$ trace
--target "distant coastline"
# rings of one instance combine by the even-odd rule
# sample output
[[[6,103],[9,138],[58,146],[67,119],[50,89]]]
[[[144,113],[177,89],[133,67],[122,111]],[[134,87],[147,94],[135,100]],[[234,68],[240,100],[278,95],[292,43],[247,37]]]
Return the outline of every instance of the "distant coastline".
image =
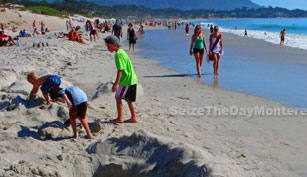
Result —
[[[41,9],[42,14],[46,14],[53,9],[59,11],[60,15],[67,14],[78,14],[89,17],[115,18],[136,20],[167,19],[218,19],[241,18],[307,18],[307,11],[298,9],[293,10],[289,10],[285,8],[275,7],[276,8],[270,7],[267,8],[263,7],[255,9],[251,8],[251,9],[244,7],[228,11],[226,10],[210,10],[206,9],[190,10],[182,10],[169,8],[167,9],[157,9],[147,8],[142,6],[136,5],[115,5],[111,7],[98,5],[94,3],[84,1],[60,3],[52,2],[54,3],[42,2],[38,2],[27,1],[23,2],[18,2],[26,7],[23,9],[28,9],[31,7],[47,7],[52,9]],[[121,9],[120,11],[117,9]]]

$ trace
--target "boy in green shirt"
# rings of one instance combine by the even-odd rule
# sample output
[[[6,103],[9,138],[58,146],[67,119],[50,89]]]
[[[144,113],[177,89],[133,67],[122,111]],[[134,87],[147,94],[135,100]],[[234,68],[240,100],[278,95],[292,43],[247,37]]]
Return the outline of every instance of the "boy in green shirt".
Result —
[[[116,100],[118,115],[117,119],[111,120],[111,123],[124,123],[122,122],[131,123],[137,123],[134,105],[134,103],[136,99],[136,92],[138,80],[137,81],[137,76],[135,75],[133,67],[130,60],[128,56],[124,50],[120,48],[119,41],[115,36],[108,36],[104,39],[108,49],[111,53],[116,52],[115,56],[115,60],[116,66],[118,71],[117,72],[116,80],[112,88],[112,92],[116,92],[115,96]],[[131,114],[131,119],[124,121],[123,120],[123,111],[121,98],[127,101]]]

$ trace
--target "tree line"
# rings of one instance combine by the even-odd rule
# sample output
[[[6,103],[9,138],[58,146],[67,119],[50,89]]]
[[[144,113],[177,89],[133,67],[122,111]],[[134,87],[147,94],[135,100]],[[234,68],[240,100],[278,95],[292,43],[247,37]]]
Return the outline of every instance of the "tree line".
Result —
[[[307,17],[307,11],[301,10],[300,9],[290,10],[284,8],[276,7],[274,8],[270,6],[267,8],[249,9],[245,7],[239,9],[239,8],[230,11],[200,10],[181,10],[169,8],[167,9],[153,9],[137,5],[115,5],[111,7],[103,6],[84,0],[57,0],[53,2],[48,2],[45,0],[39,2],[35,1],[25,0],[0,0],[0,3],[4,4],[9,2],[14,3],[22,4],[27,8],[35,6],[44,6],[55,9],[65,14],[78,14],[88,16],[98,16],[104,18],[117,18],[140,19],[154,19],[161,18],[159,19],[180,18],[186,19],[201,18],[275,18],[282,17],[295,18]]]

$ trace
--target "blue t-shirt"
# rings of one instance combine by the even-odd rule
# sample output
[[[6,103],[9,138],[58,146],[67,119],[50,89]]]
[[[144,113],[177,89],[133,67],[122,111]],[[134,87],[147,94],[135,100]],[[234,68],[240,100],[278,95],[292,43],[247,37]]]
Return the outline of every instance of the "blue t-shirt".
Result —
[[[76,106],[84,102],[87,102],[88,100],[86,95],[84,91],[79,88],[75,86],[70,86],[72,87],[68,87],[60,91],[59,92],[60,95],[66,94],[72,103],[74,107],[75,106]],[[71,94],[71,98],[70,96]]]

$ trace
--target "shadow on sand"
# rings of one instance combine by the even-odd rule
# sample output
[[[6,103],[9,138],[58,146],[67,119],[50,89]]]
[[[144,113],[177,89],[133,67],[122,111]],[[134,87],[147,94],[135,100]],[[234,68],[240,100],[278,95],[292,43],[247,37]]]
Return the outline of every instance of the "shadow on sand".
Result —
[[[174,74],[170,75],[158,75],[146,76],[143,77],[147,78],[158,78],[163,77],[161,78],[166,77],[195,77],[196,75],[196,77],[199,75],[195,74]],[[202,76],[209,75],[214,75],[212,74],[208,74],[210,73],[206,74],[202,74]]]
[[[44,104],[44,100],[43,98],[39,98],[28,100],[26,100],[22,98],[19,96],[17,96],[10,101],[6,101],[1,104],[0,105],[0,110],[7,109],[9,111],[11,111],[15,109],[21,105],[28,109],[31,108],[38,106],[40,106]]]
[[[72,137],[70,136],[53,137],[52,134],[44,132],[43,130],[51,127],[55,129],[53,130],[59,132],[66,128],[66,127],[64,124],[58,121],[55,121],[51,122],[47,122],[42,125],[39,127],[31,127],[31,129],[28,127],[20,125],[21,129],[18,133],[18,137],[31,137],[35,139],[43,141],[50,140],[57,141],[65,139],[69,139]]]

